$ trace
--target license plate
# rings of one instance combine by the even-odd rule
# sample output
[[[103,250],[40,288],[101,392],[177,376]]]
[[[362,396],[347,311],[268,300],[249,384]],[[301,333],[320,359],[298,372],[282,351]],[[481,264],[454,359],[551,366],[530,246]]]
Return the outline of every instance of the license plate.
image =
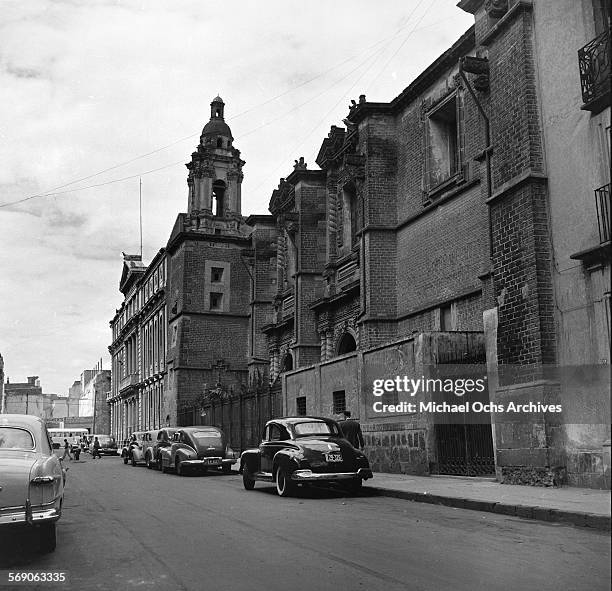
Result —
[[[330,453],[326,454],[326,460],[331,463],[334,462],[342,462],[342,455],[339,453]]]
[[[215,458],[211,459],[207,459],[206,458],[205,463],[211,465],[217,464],[220,464],[220,462],[218,459],[214,459]]]

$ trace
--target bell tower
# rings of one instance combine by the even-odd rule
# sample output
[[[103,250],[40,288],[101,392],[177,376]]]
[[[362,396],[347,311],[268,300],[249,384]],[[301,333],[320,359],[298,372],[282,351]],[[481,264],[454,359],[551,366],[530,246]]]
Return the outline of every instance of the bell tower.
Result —
[[[217,95],[210,104],[210,120],[204,127],[196,150],[192,155],[191,162],[185,165],[189,171],[187,181],[189,190],[188,197],[188,212],[190,216],[203,216],[225,219],[241,217],[241,185],[243,178],[242,168],[244,164],[240,157],[240,151],[233,147],[233,137],[231,131],[224,118],[225,102]]]

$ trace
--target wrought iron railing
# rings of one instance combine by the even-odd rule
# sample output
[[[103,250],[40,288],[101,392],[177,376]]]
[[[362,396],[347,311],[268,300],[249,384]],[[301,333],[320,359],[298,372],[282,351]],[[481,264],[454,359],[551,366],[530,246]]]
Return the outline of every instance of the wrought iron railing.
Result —
[[[611,220],[610,211],[610,183],[595,190],[595,197],[596,203],[600,243],[604,243],[611,240],[610,224]]]
[[[610,33],[608,29],[578,51],[579,65],[582,89],[583,104],[587,105],[603,97],[610,92]]]

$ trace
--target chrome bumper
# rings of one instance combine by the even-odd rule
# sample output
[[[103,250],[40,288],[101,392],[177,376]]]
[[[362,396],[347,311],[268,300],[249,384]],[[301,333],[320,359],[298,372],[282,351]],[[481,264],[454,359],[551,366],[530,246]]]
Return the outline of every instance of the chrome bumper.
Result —
[[[32,508],[30,513],[25,508],[21,507],[11,508],[0,510],[0,525],[8,525],[24,523],[36,524],[36,523],[57,521],[61,515],[53,502],[53,506],[45,506],[37,508]]]
[[[224,465],[233,465],[238,460],[230,458],[224,459],[219,457],[217,458],[209,458],[189,460],[185,460],[181,461],[181,465],[194,466],[212,467],[216,467]]]
[[[330,473],[316,473],[308,469],[303,469],[294,471],[291,476],[292,480],[300,482],[315,481],[324,481],[347,480],[360,478],[361,479],[366,480],[373,477],[372,470],[361,468],[356,472]]]

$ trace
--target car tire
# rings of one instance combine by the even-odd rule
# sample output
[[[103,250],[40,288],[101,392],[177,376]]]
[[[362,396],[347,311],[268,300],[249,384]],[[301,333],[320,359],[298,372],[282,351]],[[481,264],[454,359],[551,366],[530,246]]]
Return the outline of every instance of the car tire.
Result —
[[[361,478],[357,478],[357,479],[349,481],[346,485],[346,487],[350,494],[356,495],[357,494],[361,491],[362,487],[363,481]]]
[[[128,457],[129,456],[125,455],[123,457],[123,462],[126,466],[128,463]]]
[[[56,547],[56,526],[55,522],[41,525],[39,529],[39,533],[40,551],[43,553],[49,553],[55,551]]]
[[[185,468],[184,470],[181,466],[181,462],[177,459],[175,462],[175,472],[177,476],[184,476],[185,474]]]
[[[153,468],[153,464],[151,459],[150,454],[147,454],[146,459],[146,465],[147,469],[151,469]]]
[[[291,496],[295,494],[296,488],[295,482],[291,481],[290,477],[286,471],[283,467],[279,467],[277,470],[275,479],[277,492],[280,497],[286,497]]]
[[[155,469],[159,471],[162,471],[162,463],[161,456],[158,455],[155,465]]]
[[[131,465],[132,467],[136,467],[137,465],[137,463],[133,455],[131,457]]]
[[[255,485],[255,479],[254,479],[246,466],[244,466],[242,471],[243,485],[246,490],[253,490],[253,489]]]
[[[159,462],[160,468],[160,470],[163,474],[167,473],[167,468],[164,466],[162,458],[160,457]]]

